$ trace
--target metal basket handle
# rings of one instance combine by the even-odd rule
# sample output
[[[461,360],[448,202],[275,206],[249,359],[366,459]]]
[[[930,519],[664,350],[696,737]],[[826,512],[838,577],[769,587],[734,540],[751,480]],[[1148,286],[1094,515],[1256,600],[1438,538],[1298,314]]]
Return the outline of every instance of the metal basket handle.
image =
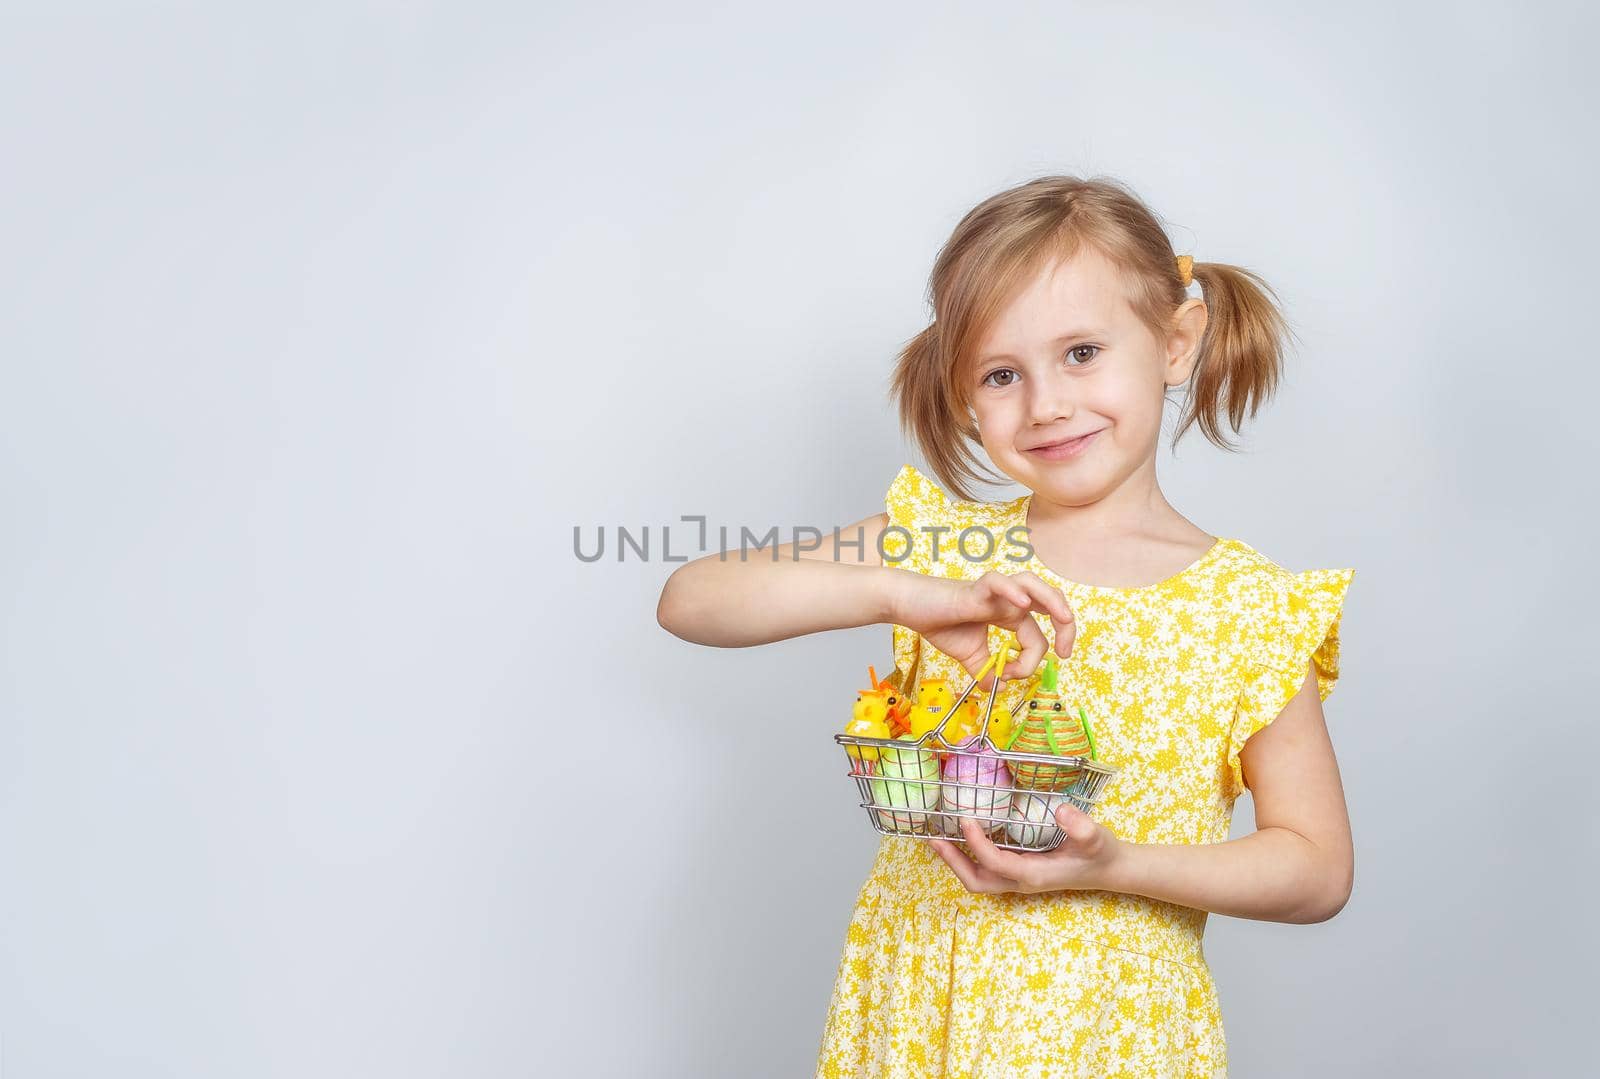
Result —
[[[984,710],[982,724],[977,736],[993,748],[993,743],[988,734],[993,707],[1002,681],[1001,674],[1006,664],[1021,653],[1020,645],[1014,634],[1007,632],[1002,638],[1000,644],[972,678],[967,687],[949,708],[937,726],[925,734],[916,744],[919,748],[936,736],[947,748],[957,748],[944,737],[944,729],[984,676],[993,668],[994,678]]]

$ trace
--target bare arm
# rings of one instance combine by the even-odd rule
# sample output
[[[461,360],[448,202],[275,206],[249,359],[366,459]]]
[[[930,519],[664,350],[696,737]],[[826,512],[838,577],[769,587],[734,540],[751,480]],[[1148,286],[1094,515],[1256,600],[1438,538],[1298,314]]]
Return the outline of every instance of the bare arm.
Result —
[[[817,546],[789,544],[747,552],[705,556],[679,567],[668,580],[658,604],[658,623],[675,635],[689,642],[724,647],[740,647],[768,643],[826,630],[889,622],[906,627],[974,673],[989,659],[988,625],[1000,626],[1015,633],[1022,652],[1002,673],[1009,678],[1021,677],[1038,667],[1049,644],[1032,612],[1047,613],[1055,627],[1057,655],[1070,655],[1077,625],[1065,596],[1029,571],[1005,575],[991,570],[975,581],[939,578],[881,563],[878,540],[889,524],[882,512],[841,530],[837,549],[829,535]]]
[[[975,829],[965,832],[975,862],[944,841],[934,845],[970,890],[984,892],[1034,892],[1069,888],[1120,891],[1241,918],[1296,923],[1321,922],[1336,915],[1348,900],[1353,882],[1353,842],[1337,764],[1326,727],[1313,666],[1308,663],[1306,681],[1273,722],[1250,737],[1239,754],[1246,785],[1253,793],[1257,831],[1245,837],[1216,844],[1151,844],[1122,841],[1087,815],[1065,806],[1057,816],[1068,837],[1055,852],[1024,854],[998,849]]]
[[[1353,842],[1338,767],[1326,727],[1313,666],[1309,665],[1304,685],[1273,722],[1250,737],[1239,754],[1246,785],[1253,793],[1257,830],[1250,835],[1216,845],[1130,844],[1120,873],[1122,890],[1238,917],[1296,923],[1322,922],[1341,911],[1353,886]]]
[[[881,513],[840,529],[837,552],[831,535],[824,536],[817,546],[791,544],[708,555],[682,565],[669,577],[658,603],[658,622],[672,634],[693,643],[724,647],[759,645],[821,631],[894,621],[898,590],[910,572],[883,565],[877,551],[879,538],[888,524],[887,514]]]

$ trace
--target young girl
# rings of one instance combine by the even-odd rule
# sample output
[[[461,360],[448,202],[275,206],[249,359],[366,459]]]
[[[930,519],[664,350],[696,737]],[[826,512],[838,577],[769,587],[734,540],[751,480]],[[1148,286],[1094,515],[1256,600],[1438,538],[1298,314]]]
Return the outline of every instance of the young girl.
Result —
[[[716,646],[749,646],[827,629],[888,622],[900,678],[920,654],[920,675],[961,687],[1012,634],[1022,654],[1002,670],[1001,700],[1019,710],[1022,685],[1052,649],[1061,659],[1060,695],[1091,717],[1101,759],[1118,767],[1091,816],[1065,805],[1056,814],[1067,839],[1047,854],[1004,851],[966,820],[967,853],[953,841],[885,837],[854,907],[821,1042],[817,1074],[825,1077],[1222,1076],[1227,1070],[1220,1006],[1201,942],[1208,914],[1307,924],[1335,916],[1352,890],[1353,853],[1342,789],[1321,706],[1338,678],[1339,618],[1353,569],[1286,570],[1241,540],[1210,535],[1168,504],[1157,482],[1156,456],[1167,389],[1188,384],[1187,408],[1175,438],[1195,422],[1219,446],[1223,414],[1235,431],[1276,385],[1286,325],[1257,276],[1239,267],[1176,256],[1158,220],[1127,187],[1111,180],[1045,177],[989,198],[963,218],[937,260],[930,283],[935,320],[901,352],[892,382],[901,417],[939,482],[907,464],[888,486],[885,510],[841,531],[841,540],[742,559],[708,556],[679,568],[664,587],[658,618],[676,636]],[[982,478],[976,451],[1031,493],[998,503],[971,500],[965,482]],[[1228,841],[1233,804],[1250,788],[1257,830]]]

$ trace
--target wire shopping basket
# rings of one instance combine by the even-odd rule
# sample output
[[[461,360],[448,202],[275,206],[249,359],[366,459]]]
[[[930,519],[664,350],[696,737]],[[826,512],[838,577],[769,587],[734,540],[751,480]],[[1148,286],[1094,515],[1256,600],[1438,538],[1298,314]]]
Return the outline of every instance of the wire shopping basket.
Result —
[[[1117,767],[1090,757],[1002,748],[989,736],[1004,664],[1021,652],[1013,637],[1000,645],[934,727],[915,740],[835,734],[835,741],[843,747],[869,819],[880,834],[899,837],[963,839],[959,820],[972,817],[998,847],[1027,852],[1055,850],[1066,836],[1054,819],[1056,807],[1067,802],[1090,814]],[[991,667],[995,673],[977,733],[951,744],[944,731]],[[901,693],[913,692],[918,663],[914,661]],[[1028,703],[1040,681],[1037,674],[1027,685],[1021,701]],[[1095,753],[1086,716],[1082,716],[1090,754]],[[1057,741],[1046,726],[1048,748],[1057,750]]]

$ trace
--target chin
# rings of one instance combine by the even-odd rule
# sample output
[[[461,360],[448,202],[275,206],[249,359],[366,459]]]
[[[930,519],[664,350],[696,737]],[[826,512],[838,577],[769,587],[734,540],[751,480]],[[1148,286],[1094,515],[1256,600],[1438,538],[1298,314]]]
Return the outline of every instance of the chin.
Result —
[[[1085,504],[1094,501],[1104,494],[1104,479],[1099,468],[1085,467],[1084,463],[1075,461],[1029,461],[1022,475],[1027,476],[1026,485],[1040,497],[1059,504]]]
[[[1036,497],[1058,506],[1078,507],[1091,505],[1101,500],[1106,493],[1099,484],[1064,484],[1041,481],[1034,489]]]

